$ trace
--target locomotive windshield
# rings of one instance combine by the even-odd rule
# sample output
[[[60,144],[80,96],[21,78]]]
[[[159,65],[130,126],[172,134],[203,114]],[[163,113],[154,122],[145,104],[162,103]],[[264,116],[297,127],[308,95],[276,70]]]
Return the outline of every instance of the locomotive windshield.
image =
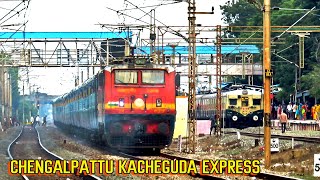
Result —
[[[137,76],[138,78],[138,72],[134,70],[115,70],[115,83],[118,84],[136,84],[138,79]]]
[[[164,71],[162,70],[143,70],[142,73],[142,83],[147,84],[164,84]]]

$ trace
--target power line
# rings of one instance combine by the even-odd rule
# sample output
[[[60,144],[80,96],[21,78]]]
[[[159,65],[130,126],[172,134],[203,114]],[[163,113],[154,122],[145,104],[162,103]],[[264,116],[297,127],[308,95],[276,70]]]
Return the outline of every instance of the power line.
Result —
[[[182,38],[187,42],[189,41],[187,37],[183,36],[182,34],[175,30],[171,28],[157,19],[155,17],[154,20],[158,22],[164,26],[174,32],[168,32],[178,36]],[[147,14],[151,17],[151,15],[140,8],[134,4],[127,0],[124,1],[128,2],[133,6],[137,8],[141,11]]]
[[[24,4],[24,1],[23,1],[20,3],[12,9],[5,15],[0,19],[0,21],[1,21],[12,12],[16,10],[15,9],[19,7],[23,2]]]
[[[2,22],[0,24],[1,25],[15,16],[21,14],[19,13],[26,9],[26,7],[23,8],[8,18]],[[0,20],[1,21],[3,18]]]
[[[140,7],[141,9],[144,8],[149,8],[156,7],[156,8],[160,6],[171,5],[172,4],[181,3],[179,2],[171,2],[173,3],[169,3],[161,4],[163,3],[155,5],[144,6]],[[129,9],[125,8],[127,9],[119,10],[120,11],[126,11],[131,10],[135,10],[138,8],[133,8]]]
[[[121,12],[117,10],[111,9],[113,8],[106,7],[106,8],[115,12],[118,14],[122,15],[127,16],[138,21],[145,23],[145,24],[149,24],[149,23],[142,20],[129,15]]]
[[[278,39],[289,30],[294,26],[307,15],[317,7],[315,6],[311,9],[301,17],[295,22],[290,26],[283,32],[278,36],[277,36],[271,41],[276,41]]]

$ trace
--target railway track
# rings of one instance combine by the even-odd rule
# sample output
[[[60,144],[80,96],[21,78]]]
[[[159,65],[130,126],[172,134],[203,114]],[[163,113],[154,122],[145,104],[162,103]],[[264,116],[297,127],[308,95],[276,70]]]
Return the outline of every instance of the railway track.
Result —
[[[320,142],[320,138],[318,137],[306,137],[296,136],[280,135],[271,135],[271,138],[277,138],[285,140],[292,140],[292,137],[295,141],[299,141],[311,143],[318,143]],[[265,134],[260,134],[244,132],[240,132],[241,135],[255,137],[263,137],[264,135]],[[228,132],[226,131],[223,133],[228,134],[235,134],[238,132]]]
[[[8,147],[7,151],[9,156],[11,160],[25,160],[29,159],[38,160],[62,160],[64,159],[47,150],[41,143],[40,137],[38,132],[35,127],[28,126],[24,126],[19,134],[15,139]],[[73,174],[66,176],[67,175],[61,176],[55,175],[47,176],[49,175],[43,176],[39,176],[23,174],[20,174],[24,180],[46,180],[50,179],[55,180],[59,179],[86,180],[100,180],[100,178],[96,176],[92,175],[88,175],[84,176],[83,174],[77,175]]]
[[[299,180],[301,179],[291,177],[276,175],[277,174],[265,173],[261,172],[256,175],[251,175],[249,176],[253,177],[257,179],[276,180]],[[182,157],[172,155],[163,153],[161,153],[160,156],[163,157],[170,158],[168,159],[184,160],[188,161],[193,160],[196,164],[200,166],[201,162],[200,160],[196,160]],[[218,177],[217,177],[209,176],[209,180],[212,177],[212,179],[216,178],[217,179],[224,179],[226,178]]]
[[[200,178],[210,180],[224,180],[225,178],[214,176],[213,175],[201,174],[197,172],[198,173],[193,173],[187,174],[190,176],[196,178]],[[142,158],[134,155],[126,154],[128,153],[119,152],[120,155],[126,158],[128,158],[132,160],[150,160],[146,158]],[[160,157],[172,160],[180,160],[179,157],[173,156],[168,155],[168,157],[166,154],[160,153],[159,156]],[[191,160],[189,159],[180,159],[183,160]],[[196,164],[199,165],[201,164]]]

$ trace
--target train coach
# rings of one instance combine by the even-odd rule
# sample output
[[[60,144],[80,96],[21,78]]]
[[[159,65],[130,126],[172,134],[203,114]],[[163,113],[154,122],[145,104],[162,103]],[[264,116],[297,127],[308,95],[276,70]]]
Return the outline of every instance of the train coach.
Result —
[[[223,118],[222,116],[223,123],[220,127],[224,126],[226,128],[234,128],[243,129],[249,127],[255,127],[263,125],[263,94],[261,88],[245,88],[241,87],[222,92],[222,104]],[[216,94],[207,94],[203,95],[196,95],[197,111],[196,116],[198,120],[203,120],[208,119],[215,114],[216,108]]]
[[[140,149],[158,151],[171,143],[174,129],[176,112],[175,101],[175,72],[173,67],[166,65],[153,64],[145,58],[131,58],[126,60],[127,63],[110,65],[79,87],[64,95],[56,99],[53,103],[53,114],[54,122],[57,126],[77,131],[90,136],[93,141],[102,142],[111,147],[122,149]]]

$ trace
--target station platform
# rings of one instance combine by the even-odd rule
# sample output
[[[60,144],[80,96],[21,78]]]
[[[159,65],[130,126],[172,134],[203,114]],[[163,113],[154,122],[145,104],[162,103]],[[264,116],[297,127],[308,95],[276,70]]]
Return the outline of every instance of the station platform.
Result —
[[[309,131],[319,131],[320,129],[319,121],[313,120],[288,120],[288,128],[289,126],[291,130],[296,131],[304,131],[302,130]],[[271,120],[271,124],[272,128],[280,129],[281,127],[281,125],[280,120]]]
[[[188,129],[188,97],[186,96],[177,96],[176,99],[176,111],[177,109],[175,128],[173,138],[177,138],[181,135],[183,137],[187,137]],[[288,120],[288,124],[287,128],[288,130],[297,131],[320,131],[320,129],[319,125],[320,121],[310,120]],[[210,134],[210,130],[211,122],[210,120],[197,120],[196,133],[196,135],[205,134]],[[271,124],[272,128],[277,129],[281,129],[281,124],[279,120],[271,120]]]

